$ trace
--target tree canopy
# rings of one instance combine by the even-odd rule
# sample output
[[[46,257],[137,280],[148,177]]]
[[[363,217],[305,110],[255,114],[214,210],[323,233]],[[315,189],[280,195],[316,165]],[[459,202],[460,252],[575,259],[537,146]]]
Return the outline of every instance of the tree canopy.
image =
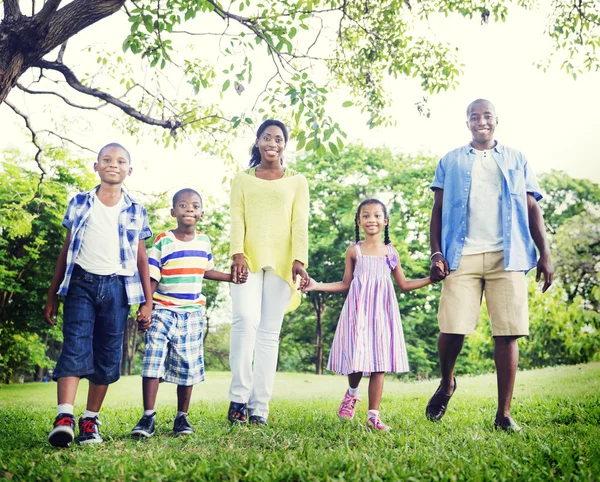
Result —
[[[337,152],[345,143],[339,124],[326,113],[325,103],[333,88],[344,87],[349,94],[344,106],[357,105],[367,116],[370,127],[389,123],[390,95],[385,81],[390,78],[415,77],[426,93],[436,93],[456,86],[461,73],[459,54],[452,45],[441,41],[426,27],[433,18],[456,15],[485,22],[504,21],[515,8],[541,8],[536,0],[363,0],[243,0],[227,3],[210,0],[53,0],[25,2],[5,0],[1,8],[0,39],[0,99],[23,119],[41,153],[39,135],[12,91],[18,89],[24,99],[41,95],[57,98],[76,110],[97,110],[126,119],[114,121],[132,133],[145,124],[163,131],[157,138],[167,144],[189,138],[207,151],[218,152],[221,147],[214,139],[268,115],[285,118],[300,149]],[[547,34],[557,48],[551,57],[538,66],[544,70],[555,57],[562,68],[573,75],[600,68],[597,48],[600,44],[600,4],[596,1],[554,0],[549,7]],[[122,38],[122,53],[98,51],[75,44],[78,34],[110,16],[112,21],[102,31]],[[87,72],[85,59],[97,59],[98,72]],[[238,96],[253,99],[243,105],[254,106],[240,109],[235,100]],[[69,139],[68,132],[53,133],[64,141]],[[223,106],[222,98],[229,98],[231,106]]]

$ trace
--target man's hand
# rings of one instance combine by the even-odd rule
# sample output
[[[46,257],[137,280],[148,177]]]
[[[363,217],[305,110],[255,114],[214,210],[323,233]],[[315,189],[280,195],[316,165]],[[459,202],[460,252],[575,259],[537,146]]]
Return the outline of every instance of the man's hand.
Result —
[[[539,261],[538,259],[536,274],[536,282],[540,281],[542,274],[544,278],[544,282],[542,288],[542,293],[546,292],[553,282],[554,269],[551,260],[549,252],[541,255]]]
[[[448,263],[441,253],[437,253],[431,258],[430,274],[430,278],[432,283],[436,283],[442,280],[450,274],[449,266]]]

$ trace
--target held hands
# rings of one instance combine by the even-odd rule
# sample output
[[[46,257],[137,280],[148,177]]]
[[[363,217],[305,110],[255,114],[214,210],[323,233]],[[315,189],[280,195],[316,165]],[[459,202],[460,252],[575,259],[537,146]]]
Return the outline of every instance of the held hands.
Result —
[[[47,300],[44,311],[44,317],[46,322],[52,326],[56,326],[56,318],[57,318],[59,303],[57,294],[52,294],[48,293]]]
[[[441,253],[437,253],[431,258],[430,277],[432,283],[436,283],[442,280],[450,274],[449,266],[448,263]]]
[[[292,267],[292,279],[295,283],[298,275],[301,277],[300,284],[298,289],[303,291],[303,286],[307,285],[309,281],[309,277],[306,271],[302,262],[295,260]]]
[[[301,280],[299,289],[304,292],[306,293],[307,292],[314,291],[317,285],[317,282],[312,278],[308,277],[308,279],[306,280]]]
[[[231,266],[232,282],[236,284],[242,284],[246,282],[248,277],[248,268],[243,253],[233,254],[233,261]]]
[[[553,282],[554,269],[551,261],[550,254],[547,252],[541,255],[539,261],[538,259],[536,274],[536,282],[540,281],[542,274],[544,278],[544,282],[542,288],[542,293],[546,292]]]
[[[140,305],[137,314],[138,331],[141,333],[147,331],[151,324],[151,315],[152,307],[145,305]]]

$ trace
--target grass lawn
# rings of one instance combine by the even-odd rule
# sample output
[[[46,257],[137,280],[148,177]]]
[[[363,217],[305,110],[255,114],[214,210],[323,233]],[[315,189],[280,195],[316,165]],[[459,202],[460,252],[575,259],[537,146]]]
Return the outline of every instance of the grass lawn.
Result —
[[[208,372],[206,383],[196,386],[189,418],[197,431],[191,436],[176,438],[171,433],[176,399],[175,386],[163,384],[159,392],[157,430],[153,438],[140,441],[129,439],[129,432],[141,415],[141,378],[125,377],[110,388],[101,416],[104,441],[102,445],[56,449],[47,444],[46,436],[55,415],[55,384],[4,385],[0,390],[0,479],[25,480],[257,480],[363,481],[368,480],[503,480],[544,481],[550,479],[600,481],[600,363],[522,372],[518,374],[513,405],[513,417],[525,430],[519,434],[506,434],[492,429],[496,403],[494,375],[459,378],[457,392],[444,419],[438,423],[431,423],[424,418],[425,404],[439,381],[401,383],[392,379],[386,380],[381,416],[394,429],[388,433],[370,433],[364,426],[366,411],[366,379],[362,383],[363,399],[354,422],[340,423],[335,413],[347,385],[342,376],[278,373],[268,427],[233,427],[226,421],[228,373]],[[87,383],[83,381],[77,399],[76,414],[84,409]]]

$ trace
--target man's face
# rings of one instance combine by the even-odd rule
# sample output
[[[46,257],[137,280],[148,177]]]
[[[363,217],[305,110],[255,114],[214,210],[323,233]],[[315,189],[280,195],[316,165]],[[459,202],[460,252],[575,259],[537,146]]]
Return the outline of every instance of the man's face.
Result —
[[[494,107],[488,102],[482,102],[471,105],[468,114],[467,126],[472,134],[473,140],[478,144],[484,145],[493,140],[495,129],[498,123]]]

